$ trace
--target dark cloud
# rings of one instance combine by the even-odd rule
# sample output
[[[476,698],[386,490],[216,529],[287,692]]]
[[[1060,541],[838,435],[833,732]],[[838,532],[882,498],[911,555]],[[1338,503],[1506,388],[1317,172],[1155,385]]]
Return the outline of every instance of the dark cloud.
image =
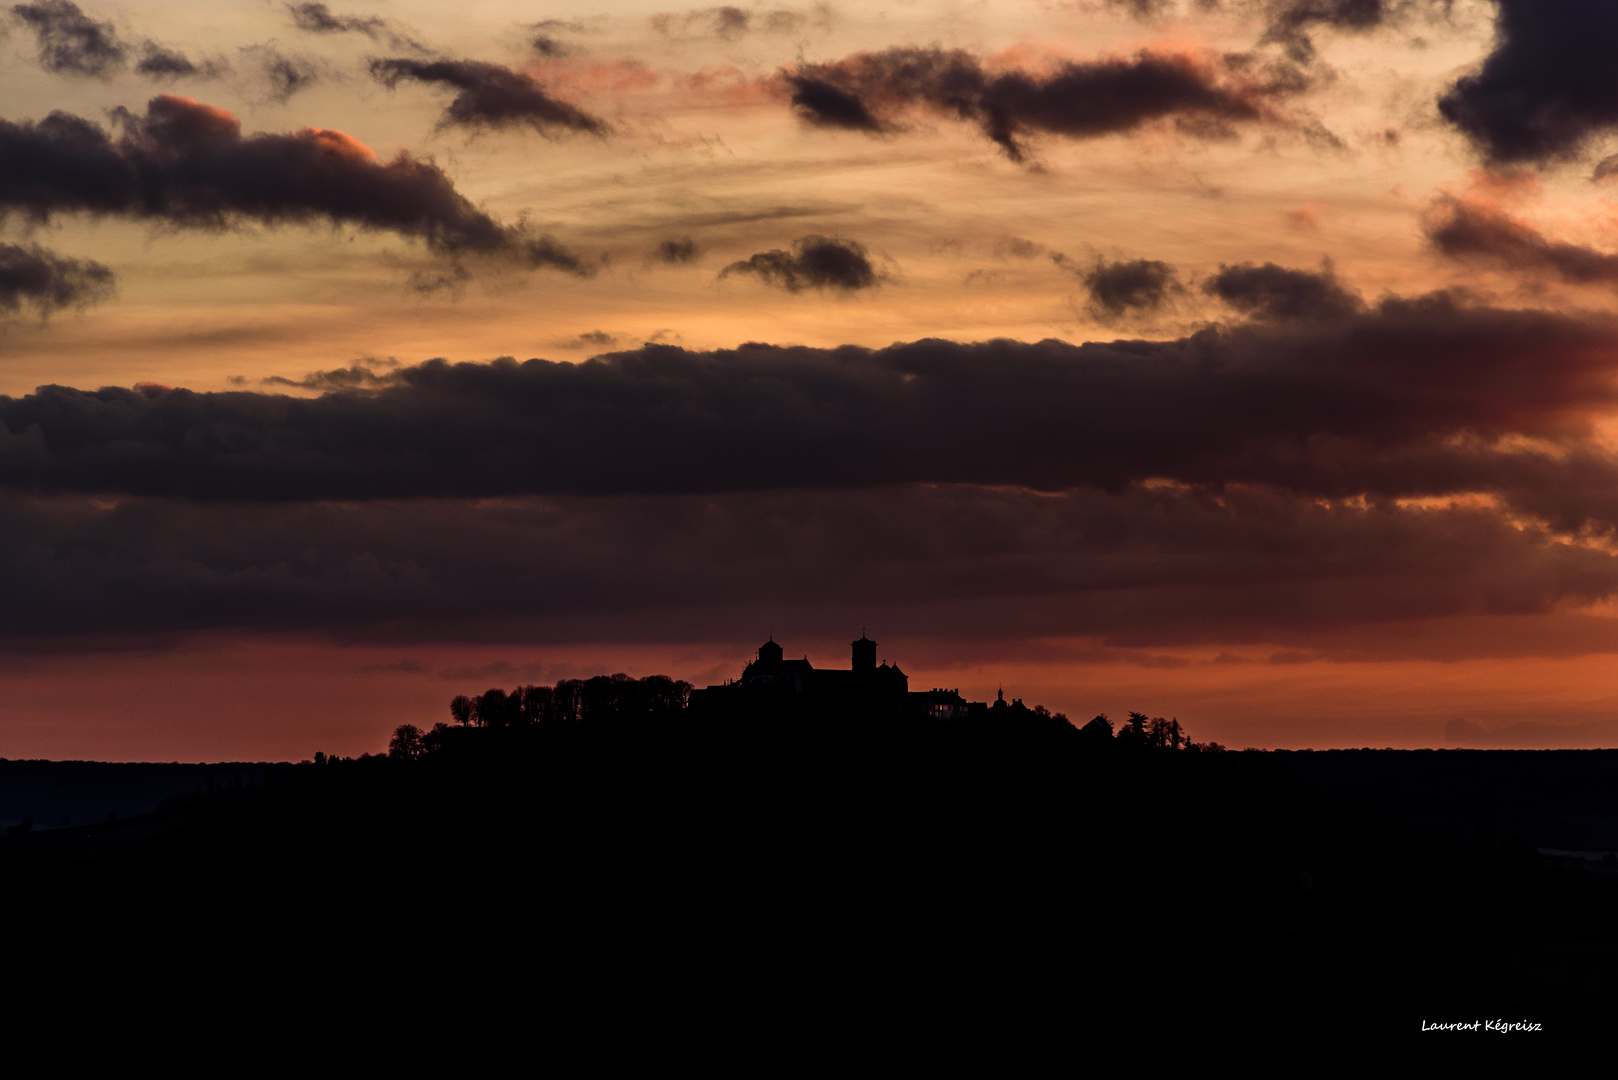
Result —
[[[334,130],[307,129],[291,134],[241,135],[239,121],[227,111],[175,95],[153,97],[144,116],[116,110],[121,132],[116,138],[88,120],[59,111],[38,122],[0,121],[0,215],[19,213],[38,223],[63,214],[111,215],[193,228],[220,229],[245,221],[267,224],[325,222],[386,231],[421,240],[440,254],[494,256],[586,274],[591,268],[551,239],[498,223],[467,200],[437,166],[402,154],[385,162],[352,137]]]
[[[155,81],[172,78],[190,77],[215,78],[223,74],[229,67],[220,60],[210,59],[199,65],[188,58],[184,53],[148,40],[142,45],[141,57],[134,67],[136,72]]]
[[[864,246],[855,241],[812,235],[794,241],[792,252],[774,249],[728,265],[719,274],[720,278],[741,274],[755,276],[765,283],[795,293],[809,288],[820,289],[832,288],[849,292],[876,286],[881,280],[868,258]]]
[[[333,34],[338,33],[360,33],[375,40],[381,37],[386,29],[386,22],[379,17],[339,16],[333,14],[325,3],[307,2],[287,5],[287,9],[292,16],[294,24],[298,29],[313,33]]]
[[[1309,497],[1393,499],[1488,493],[1523,514],[1569,530],[1618,524],[1618,464],[1594,439],[1593,418],[1618,402],[1618,324],[1589,318],[1465,307],[1435,296],[1384,302],[1358,314],[1206,330],[1180,341],[1092,344],[922,341],[875,350],[750,346],[706,354],[653,345],[581,363],[426,364],[396,369],[382,389],[302,399],[261,394],[47,387],[20,398],[0,398],[0,487],[41,492],[123,493],[237,500],[499,497],[552,493],[686,493],[773,489],[842,489],[913,483],[1015,485],[1054,492],[1088,484],[1115,491],[1152,479],[1218,490],[1257,483]]]
[[[288,387],[325,392],[351,392],[375,390],[398,383],[398,361],[363,360],[349,367],[326,371],[317,371],[296,380],[278,376],[272,376],[259,380],[262,385]],[[233,382],[244,382],[247,380],[238,378]]]
[[[790,103],[803,119],[815,126],[877,133],[893,130],[893,125],[878,119],[857,93],[840,87],[821,78],[797,73],[789,73],[784,76],[791,89]]]
[[[1498,164],[1521,163],[1543,164],[1579,155],[1593,137],[1618,128],[1618,67],[1611,58],[1618,53],[1618,8],[1605,0],[1497,0],[1494,47],[1476,73],[1461,77],[1437,103],[1441,114],[1461,131],[1487,161]]]
[[[598,329],[581,333],[574,338],[564,343],[563,347],[570,348],[580,348],[603,349],[608,348],[617,343],[619,339],[614,335]]]
[[[1532,620],[1618,592],[1618,564],[1598,541],[1618,529],[1618,464],[1598,441],[1595,423],[1618,403],[1618,321],[1466,306],[1432,296],[1195,334],[1181,341],[1093,344],[922,341],[875,350],[749,346],[710,353],[652,346],[570,365],[540,361],[396,366],[373,360],[284,382],[320,396],[49,387],[0,402],[0,636],[57,637],[311,630],[379,640],[579,639],[648,633],[700,639],[764,617],[810,626],[855,609],[898,636],[959,632],[975,640],[1094,634],[1119,649],[1169,641],[1288,642],[1271,663],[1327,655],[1325,641],[1342,627],[1498,615],[1474,642],[1434,633],[1436,656],[1616,648],[1611,621],[1555,615],[1567,641]],[[1498,627],[1519,627],[1508,650]]]
[[[667,12],[655,14],[649,19],[653,30],[666,36],[711,36],[727,41],[733,41],[755,30],[771,33],[790,34],[802,31],[811,20],[805,13],[791,9],[777,9],[756,14],[738,7],[726,5],[689,10],[683,13]],[[817,11],[818,21],[826,22],[826,12]]]
[[[1278,120],[1274,102],[1304,88],[1308,81],[1295,69],[1266,68],[1249,58],[1215,58],[1143,51],[1130,58],[1112,58],[1083,63],[1062,61],[1051,74],[1016,71],[989,73],[977,56],[964,50],[906,47],[853,55],[831,63],[802,63],[780,74],[797,114],[811,125],[879,133],[894,130],[903,111],[918,105],[976,124],[1014,160],[1024,159],[1026,136],[1035,133],[1085,139],[1132,130],[1155,119],[1174,118],[1185,131],[1208,138],[1230,135],[1231,124]]]
[[[1363,310],[1364,302],[1339,282],[1329,264],[1319,272],[1296,270],[1269,263],[1261,265],[1245,263],[1235,266],[1221,265],[1220,271],[1204,283],[1203,290],[1251,317],[1268,320],[1328,320],[1345,318]]]
[[[1179,288],[1176,271],[1170,264],[1161,261],[1141,260],[1110,262],[1099,258],[1094,266],[1080,275],[1090,296],[1093,307],[1107,316],[1116,317],[1131,311],[1151,311],[1161,307],[1172,291]]]
[[[574,47],[558,39],[556,35],[560,33],[579,34],[587,32],[587,28],[584,23],[555,19],[546,19],[528,26],[531,36],[529,40],[530,46],[539,56],[550,59],[566,57],[576,52]]]
[[[1036,257],[1047,252],[1045,245],[1020,237],[1008,235],[995,241],[993,250],[995,255],[1003,258],[1010,257],[1027,259]]]
[[[1580,245],[1547,240],[1541,233],[1488,204],[1444,195],[1436,201],[1423,216],[1423,227],[1431,243],[1442,253],[1453,258],[1487,260],[1520,272],[1549,272],[1572,284],[1618,283],[1618,256]]]
[[[1282,44],[1294,60],[1307,63],[1314,58],[1315,48],[1308,31],[1318,28],[1363,32],[1380,27],[1411,7],[1410,0],[1269,0],[1266,6],[1268,24],[1263,40]]]
[[[1309,642],[1307,634],[1345,625],[1475,615],[1528,616],[1618,589],[1614,560],[1597,550],[1564,544],[1484,510],[1322,506],[1262,488],[1211,492],[1134,486],[1112,494],[1089,487],[1052,494],[964,485],[904,485],[863,490],[385,502],[212,505],[153,499],[98,500],[0,495],[0,636],[38,648],[55,636],[193,633],[212,630],[316,631],[381,640],[587,640],[601,633],[697,638],[767,617],[794,626],[837,621],[857,609],[898,639],[920,634],[990,639],[1094,634],[1121,645],[1204,639]]]
[[[241,51],[254,60],[268,83],[271,95],[278,102],[285,103],[295,94],[313,85],[321,79],[320,69],[313,60],[303,56],[284,53],[273,45],[263,44],[246,47]]]
[[[15,313],[25,301],[43,314],[61,308],[82,306],[102,300],[112,292],[115,280],[113,271],[98,262],[65,258],[34,245],[27,247],[0,243],[0,313]]]
[[[660,242],[653,252],[651,258],[656,261],[671,264],[682,264],[694,262],[699,254],[698,245],[688,236],[666,239]]]
[[[545,58],[561,58],[572,54],[572,49],[564,43],[545,33],[535,33],[530,40],[530,45],[534,52]]]
[[[40,64],[48,71],[67,74],[105,76],[122,67],[128,58],[129,49],[119,38],[112,23],[95,21],[70,0],[41,0],[37,3],[13,5],[12,14],[34,31],[38,42]]]
[[[724,40],[732,40],[746,33],[750,26],[750,14],[735,6],[717,6],[687,12],[683,17],[667,16],[653,16],[652,23],[655,29],[665,33],[669,19],[678,19],[684,29],[688,29],[694,23],[704,26],[708,32]]]
[[[472,129],[527,126],[547,135],[566,130],[603,134],[609,130],[606,122],[550,95],[543,86],[527,75],[494,64],[465,60],[422,61],[403,58],[373,59],[368,66],[373,77],[391,89],[406,80],[450,86],[460,91],[439,119],[440,127],[458,126]]]
[[[376,41],[386,41],[395,48],[405,48],[424,51],[424,47],[406,35],[402,34],[385,19],[375,16],[342,16],[332,13],[327,4],[318,2],[304,2],[286,5],[296,27],[306,32],[324,34],[358,33]]]
[[[112,23],[95,21],[69,0],[43,0],[39,3],[12,6],[13,15],[33,29],[38,40],[40,64],[48,71],[104,77],[125,67],[134,49],[120,39]],[[217,58],[195,63],[179,50],[148,39],[139,42],[134,72],[155,81],[185,77],[216,78],[228,70],[228,65]]]

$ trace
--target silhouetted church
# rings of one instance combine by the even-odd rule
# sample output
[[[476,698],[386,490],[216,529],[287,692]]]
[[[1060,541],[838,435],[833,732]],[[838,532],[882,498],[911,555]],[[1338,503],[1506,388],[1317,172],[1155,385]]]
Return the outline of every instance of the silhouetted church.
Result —
[[[807,658],[785,659],[783,647],[771,638],[759,647],[756,660],[748,663],[738,679],[690,692],[691,707],[710,711],[742,706],[793,705],[812,708],[841,708],[897,715],[921,713],[939,719],[964,718],[973,704],[982,709],[982,703],[967,703],[956,690],[935,689],[911,694],[907,675],[895,664],[877,663],[877,643],[863,635],[851,643],[852,659],[851,669],[816,669]]]

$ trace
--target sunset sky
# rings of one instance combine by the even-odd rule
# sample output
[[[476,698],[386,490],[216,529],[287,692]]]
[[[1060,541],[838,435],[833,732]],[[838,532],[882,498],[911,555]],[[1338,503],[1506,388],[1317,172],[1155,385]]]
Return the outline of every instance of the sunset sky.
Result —
[[[1233,747],[1613,746],[1618,743],[1618,10],[1609,0],[1016,0],[675,8],[660,0],[613,3],[102,3],[40,0],[6,7],[0,32],[0,756],[132,760],[282,759],[380,750],[396,724],[446,721],[452,695],[614,671],[716,682],[736,674],[766,635],[820,666],[847,667],[849,641],[867,631],[918,688],[1039,701],[1076,719],[1141,710]]]

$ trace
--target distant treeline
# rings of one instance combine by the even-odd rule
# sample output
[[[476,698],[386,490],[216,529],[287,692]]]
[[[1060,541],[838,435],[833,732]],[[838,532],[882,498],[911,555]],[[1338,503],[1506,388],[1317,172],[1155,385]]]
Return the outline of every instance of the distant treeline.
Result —
[[[630,723],[673,718],[689,711],[691,684],[659,674],[635,679],[623,673],[580,679],[563,679],[553,686],[527,685],[508,691],[494,687],[477,696],[457,695],[449,704],[454,725],[440,722],[427,732],[410,723],[398,726],[389,744],[388,757],[412,760],[441,751],[455,730],[478,728],[548,728],[605,723]],[[1222,752],[1225,748],[1216,742],[1194,743],[1177,720],[1131,712],[1118,730],[1104,713],[1078,728],[1065,715],[1038,704],[1030,708],[1017,698],[1009,704],[1002,701],[964,722],[1020,728],[1036,727],[1072,733],[1081,743],[1119,748],[1176,752]]]
[[[451,717],[460,728],[499,728],[552,727],[613,721],[619,722],[665,718],[686,710],[692,685],[660,674],[635,679],[622,672],[583,679],[563,679],[553,686],[527,685],[508,691],[494,687],[477,696],[457,695],[450,703]],[[441,749],[452,726],[441,721],[426,733],[411,723],[398,726],[388,748],[389,757],[414,759]]]
[[[1088,741],[1111,741],[1120,746],[1154,750],[1222,753],[1225,748],[1216,742],[1193,743],[1177,719],[1149,718],[1144,713],[1130,712],[1127,721],[1115,733],[1113,724],[1105,714],[1099,714],[1080,729],[1080,734]]]

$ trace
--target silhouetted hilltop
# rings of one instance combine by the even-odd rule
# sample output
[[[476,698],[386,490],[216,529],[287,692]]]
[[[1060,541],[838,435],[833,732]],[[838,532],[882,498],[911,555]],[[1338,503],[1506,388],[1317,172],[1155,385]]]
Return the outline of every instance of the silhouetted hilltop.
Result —
[[[987,1025],[991,1016],[1062,1028],[1077,1014],[1113,1033],[1158,1031],[1167,1007],[1173,1032],[1218,1031],[1235,1016],[1262,1013],[1267,1024],[1353,1024],[1363,1037],[1413,1032],[1416,1020],[1511,1013],[1562,1023],[1612,987],[1611,967],[1565,961],[1618,949],[1612,881],[1546,866],[1528,846],[1446,843],[1409,824],[1329,800],[1288,764],[1299,755],[1232,753],[1190,742],[1176,723],[1134,714],[1116,728],[1102,716],[1082,726],[1016,701],[947,719],[910,711],[806,710],[803,702],[756,698],[752,708],[687,709],[675,682],[610,676],[587,694],[550,686],[456,700],[454,720],[425,733],[402,725],[388,753],[270,769],[262,788],[198,799],[146,819],[0,838],[0,871],[31,886],[6,898],[10,917],[63,932],[54,940],[128,951],[106,922],[109,900],[145,941],[202,942],[212,935],[272,956],[362,947],[372,969],[411,971],[428,956],[456,964],[450,985],[474,987],[520,970],[568,992],[568,1010],[610,1000],[612,1015],[762,1031],[867,1022]]]

